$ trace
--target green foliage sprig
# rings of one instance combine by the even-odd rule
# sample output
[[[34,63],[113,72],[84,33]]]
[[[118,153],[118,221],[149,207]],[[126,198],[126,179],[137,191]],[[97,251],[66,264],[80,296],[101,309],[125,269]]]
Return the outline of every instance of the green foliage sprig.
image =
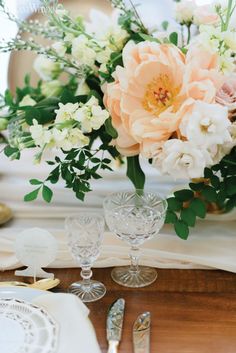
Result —
[[[189,227],[194,227],[197,217],[204,219],[209,208],[213,207],[217,210],[222,213],[231,211],[236,205],[236,147],[228,155],[223,158],[219,164],[217,164],[210,168],[205,168],[204,175],[204,180],[189,182],[189,189],[185,189],[174,192],[173,196],[167,199],[168,203],[168,210],[165,222],[174,226],[176,234],[183,239],[187,239],[189,235]]]

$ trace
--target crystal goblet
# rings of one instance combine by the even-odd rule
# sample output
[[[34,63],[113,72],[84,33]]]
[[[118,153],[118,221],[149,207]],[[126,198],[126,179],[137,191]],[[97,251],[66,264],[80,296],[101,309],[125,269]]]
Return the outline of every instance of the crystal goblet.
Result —
[[[162,198],[154,192],[148,192],[141,190],[137,190],[135,191],[123,191],[114,193],[105,198],[103,206],[104,206],[105,216],[106,222],[110,230],[116,234],[121,239],[127,242],[131,247],[130,257],[131,261],[131,266],[118,267],[113,269],[111,275],[114,281],[124,286],[131,287],[144,287],[154,282],[157,277],[156,269],[145,266],[139,266],[139,248],[141,244],[157,235],[164,224],[167,207],[167,201]]]
[[[106,292],[105,286],[100,282],[91,279],[92,275],[92,271],[91,268],[94,262],[99,256],[103,238],[105,221],[102,216],[95,214],[80,214],[77,216],[68,217],[65,222],[65,226],[68,238],[68,244],[73,258],[77,261],[81,268],[81,274],[82,280],[74,283],[70,285],[69,290],[72,293],[76,295],[84,302],[93,302],[103,297]]]

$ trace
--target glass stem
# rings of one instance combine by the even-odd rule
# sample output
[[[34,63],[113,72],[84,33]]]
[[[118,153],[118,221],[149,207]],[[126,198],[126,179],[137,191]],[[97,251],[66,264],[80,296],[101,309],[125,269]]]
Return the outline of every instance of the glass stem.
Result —
[[[139,263],[140,253],[140,249],[137,247],[133,246],[132,248],[131,246],[130,257],[131,261],[131,265],[130,270],[134,272],[138,272],[139,270]]]
[[[89,286],[90,284],[90,282],[92,275],[93,274],[90,266],[82,266],[81,274],[80,272],[83,281],[83,285],[85,286]]]

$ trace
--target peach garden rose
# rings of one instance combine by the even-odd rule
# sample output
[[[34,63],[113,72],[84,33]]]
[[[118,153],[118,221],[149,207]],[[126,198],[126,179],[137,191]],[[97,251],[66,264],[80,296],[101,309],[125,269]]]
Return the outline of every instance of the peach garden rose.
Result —
[[[199,100],[208,103],[214,103],[217,89],[221,84],[221,76],[216,73],[216,59],[209,53],[203,57],[190,52],[187,57],[176,47],[170,44],[161,44],[146,41],[138,44],[129,41],[123,51],[123,59],[124,67],[118,66],[115,73],[116,81],[107,85],[104,102],[112,117],[112,122],[118,133],[118,138],[115,142],[116,146],[120,152],[127,156],[135,155],[140,151],[142,155],[148,158],[152,158],[155,146],[162,144],[175,134],[178,134],[181,122],[186,115],[191,115],[191,111],[194,107],[195,101]]]

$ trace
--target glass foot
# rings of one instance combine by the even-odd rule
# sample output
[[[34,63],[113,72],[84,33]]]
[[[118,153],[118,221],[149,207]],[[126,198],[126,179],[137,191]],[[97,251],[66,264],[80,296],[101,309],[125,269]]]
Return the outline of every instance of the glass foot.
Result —
[[[126,267],[118,267],[113,269],[111,273],[111,276],[114,281],[123,286],[134,288],[144,287],[149,285],[153,283],[157,278],[157,271],[154,269],[149,267],[141,266],[139,267],[138,271],[134,271],[128,266],[124,266]]]
[[[91,280],[89,284],[84,285],[83,281],[76,282],[70,285],[68,291],[73,294],[80,298],[83,302],[92,302],[96,301],[100,299],[104,296],[106,292],[106,288],[102,283],[97,281]]]

